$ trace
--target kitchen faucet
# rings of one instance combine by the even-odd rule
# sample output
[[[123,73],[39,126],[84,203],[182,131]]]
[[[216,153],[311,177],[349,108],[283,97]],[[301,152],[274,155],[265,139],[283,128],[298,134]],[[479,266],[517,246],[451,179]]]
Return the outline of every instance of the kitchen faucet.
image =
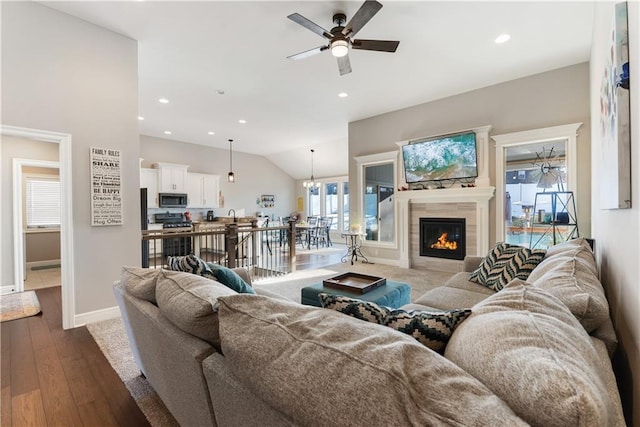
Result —
[[[230,215],[233,210],[233,216],[234,222],[237,222],[236,213],[235,209],[229,209],[227,216],[231,216]]]

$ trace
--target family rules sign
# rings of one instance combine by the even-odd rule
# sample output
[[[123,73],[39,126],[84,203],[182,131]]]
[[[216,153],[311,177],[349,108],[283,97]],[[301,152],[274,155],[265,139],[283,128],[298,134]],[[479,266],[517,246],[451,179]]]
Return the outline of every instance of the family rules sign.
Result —
[[[91,147],[90,152],[91,184],[91,216],[92,226],[122,225],[122,199],[121,176],[121,154],[119,150]]]

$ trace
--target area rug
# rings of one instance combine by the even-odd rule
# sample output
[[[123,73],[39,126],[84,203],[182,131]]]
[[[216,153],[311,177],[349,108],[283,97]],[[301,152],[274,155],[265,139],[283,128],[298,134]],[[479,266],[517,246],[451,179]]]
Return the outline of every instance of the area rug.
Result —
[[[120,377],[136,402],[152,426],[178,426],[178,424],[145,378],[141,377],[130,348],[124,325],[121,318],[116,318],[105,321],[88,324],[87,328],[113,368]],[[255,288],[262,288],[300,302],[302,287],[332,276],[350,271],[383,277],[396,281],[408,283],[412,286],[412,301],[427,291],[443,284],[453,274],[405,269],[381,264],[345,263],[338,263],[321,269],[303,270],[277,277],[257,281],[253,284]]]
[[[111,365],[123,382],[147,419],[152,426],[179,426],[179,425],[146,379],[141,376],[132,354],[122,319],[119,317],[114,319],[88,324],[87,328]]]
[[[0,298],[0,322],[9,321],[27,317],[33,316],[41,312],[40,304],[36,294],[34,291],[23,292],[4,295]]]

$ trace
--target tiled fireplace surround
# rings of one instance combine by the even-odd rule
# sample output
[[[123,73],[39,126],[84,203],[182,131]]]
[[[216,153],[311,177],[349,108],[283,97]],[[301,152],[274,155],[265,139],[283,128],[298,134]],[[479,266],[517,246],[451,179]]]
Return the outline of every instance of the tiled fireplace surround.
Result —
[[[462,271],[462,261],[420,256],[419,243],[419,224],[420,218],[428,217],[437,218],[466,218],[466,255],[485,255],[489,248],[489,200],[494,196],[495,187],[482,187],[418,190],[399,192],[395,194],[399,218],[402,218],[400,230],[400,264],[408,268],[426,269],[451,272]]]

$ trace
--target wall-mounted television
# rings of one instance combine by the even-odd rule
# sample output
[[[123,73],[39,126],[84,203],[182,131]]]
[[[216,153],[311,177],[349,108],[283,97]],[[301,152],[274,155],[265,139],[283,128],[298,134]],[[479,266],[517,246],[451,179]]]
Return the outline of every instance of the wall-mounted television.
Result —
[[[403,158],[406,182],[411,183],[438,181],[471,179],[478,177],[477,162],[476,137],[475,132],[465,132],[457,134],[421,140],[414,141],[402,147]]]

